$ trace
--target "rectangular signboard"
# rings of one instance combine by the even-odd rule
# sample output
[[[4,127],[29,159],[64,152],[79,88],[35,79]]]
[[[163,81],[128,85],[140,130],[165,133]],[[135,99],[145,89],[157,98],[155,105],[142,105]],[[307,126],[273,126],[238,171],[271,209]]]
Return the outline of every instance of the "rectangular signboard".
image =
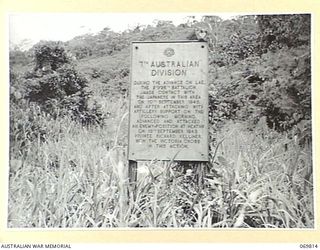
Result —
[[[153,160],[208,161],[208,55],[207,42],[187,41],[185,42],[133,42],[131,50],[131,75],[130,100],[129,145],[128,156],[129,160]]]

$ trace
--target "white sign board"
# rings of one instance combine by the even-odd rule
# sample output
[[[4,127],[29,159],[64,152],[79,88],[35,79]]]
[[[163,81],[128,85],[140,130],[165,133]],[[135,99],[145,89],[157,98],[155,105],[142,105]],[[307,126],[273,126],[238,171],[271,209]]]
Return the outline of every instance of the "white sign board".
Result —
[[[131,67],[130,106],[129,139],[129,160],[155,160],[208,161],[208,57],[207,42],[187,41],[185,42],[132,42]]]

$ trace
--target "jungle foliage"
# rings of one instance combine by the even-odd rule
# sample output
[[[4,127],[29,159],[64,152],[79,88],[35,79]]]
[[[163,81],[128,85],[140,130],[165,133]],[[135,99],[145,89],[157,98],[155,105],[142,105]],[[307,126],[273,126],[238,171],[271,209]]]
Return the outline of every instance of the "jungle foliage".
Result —
[[[107,27],[97,34],[88,34],[76,37],[66,42],[41,41],[25,52],[16,47],[10,51],[10,161],[8,227],[228,227],[309,228],[314,226],[311,113],[311,23],[309,14],[282,15],[240,16],[227,21],[215,16],[205,16],[199,21],[190,15],[184,23],[176,26],[171,21],[155,20],[153,25],[140,25],[122,32],[115,32]],[[151,162],[144,165],[146,171],[140,176],[135,198],[125,173],[126,169],[128,96],[130,68],[130,45],[132,41],[197,40],[198,30],[205,30],[209,51],[209,107],[210,159],[207,165],[208,171],[201,190],[197,183],[194,169],[187,171],[174,162]]]
[[[25,85],[32,85],[33,91],[28,95],[31,102],[36,96],[36,92],[44,98],[63,100],[63,96],[69,97],[77,93],[83,101],[88,94],[83,91],[88,83],[97,100],[105,97],[126,96],[129,84],[129,63],[126,59],[130,56],[129,47],[131,41],[180,40],[196,40],[196,29],[204,29],[207,33],[207,40],[210,50],[209,56],[210,106],[212,121],[222,121],[228,119],[250,120],[254,125],[261,117],[266,116],[268,125],[278,131],[287,131],[297,125],[301,120],[311,120],[311,82],[310,15],[278,15],[240,16],[231,20],[223,20],[216,16],[204,16],[201,21],[196,21],[191,15],[184,24],[176,26],[170,21],[155,20],[154,25],[143,26],[139,25],[135,28],[118,33],[106,28],[97,34],[88,34],[77,37],[67,42],[54,45],[50,42],[41,42],[26,52],[12,51],[10,55],[12,68],[23,65],[29,60],[21,60],[34,53],[33,72],[20,77],[29,82]],[[52,93],[43,93],[41,87],[44,82],[51,85]],[[68,53],[77,61],[76,66],[71,68]],[[60,84],[65,90],[59,93],[52,87]],[[86,108],[84,102],[80,105],[78,100],[79,113]],[[80,77],[79,71],[84,73],[84,77]],[[35,85],[39,85],[38,90],[34,90]],[[70,105],[68,101],[61,105]],[[43,103],[47,100],[38,100]],[[73,84],[65,84],[71,81]]]

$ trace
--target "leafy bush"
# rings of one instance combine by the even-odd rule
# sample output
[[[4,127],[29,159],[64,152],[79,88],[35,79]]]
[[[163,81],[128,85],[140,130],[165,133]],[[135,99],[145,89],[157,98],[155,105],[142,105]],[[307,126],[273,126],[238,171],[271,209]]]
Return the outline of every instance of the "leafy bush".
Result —
[[[64,48],[62,47],[60,42],[41,42],[36,45],[35,45],[33,49],[34,51],[35,61],[36,63],[35,70],[43,69],[43,67],[45,67],[49,68],[54,71],[61,67],[63,65],[67,63],[70,63],[70,60],[67,55]]]
[[[42,110],[52,115],[53,117],[69,115],[74,119],[79,121],[84,124],[91,123],[100,123],[102,120],[102,115],[97,106],[89,108],[88,102],[91,92],[87,89],[88,84],[87,80],[76,71],[63,47],[62,47],[60,43],[51,42],[35,46],[35,57],[36,65],[34,71],[28,73],[26,77],[26,83],[29,87],[28,92],[26,96],[29,101],[38,103],[41,107]]]
[[[310,39],[310,15],[271,15],[239,19],[234,21],[228,21],[224,29],[228,31],[228,26],[233,27],[235,34],[224,42],[223,38],[216,43],[219,45],[213,53],[213,60],[214,64],[210,65],[209,78],[211,80],[210,109],[214,121],[225,121],[229,119],[250,121],[252,127],[265,115],[269,127],[279,131],[288,131],[295,126],[302,120],[311,120],[311,62]],[[270,33],[274,38],[273,42],[268,42]],[[224,61],[219,59],[221,54]],[[224,54],[227,51],[230,55]],[[248,49],[242,48],[244,45]]]
[[[300,15],[261,15],[257,16],[257,22],[259,27],[260,33],[260,48],[262,53],[265,53],[270,50],[275,51],[279,49],[284,47],[291,48],[298,47],[302,45],[310,45],[311,23],[311,14],[302,14]]]

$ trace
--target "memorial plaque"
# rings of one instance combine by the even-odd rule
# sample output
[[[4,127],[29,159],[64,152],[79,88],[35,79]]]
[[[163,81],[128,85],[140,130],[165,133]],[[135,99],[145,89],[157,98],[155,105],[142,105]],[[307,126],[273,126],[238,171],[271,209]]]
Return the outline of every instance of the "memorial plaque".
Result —
[[[187,41],[185,42],[132,42],[131,55],[131,75],[130,100],[129,145],[128,158],[135,161],[144,160],[153,160],[208,161],[208,61],[207,42]]]

